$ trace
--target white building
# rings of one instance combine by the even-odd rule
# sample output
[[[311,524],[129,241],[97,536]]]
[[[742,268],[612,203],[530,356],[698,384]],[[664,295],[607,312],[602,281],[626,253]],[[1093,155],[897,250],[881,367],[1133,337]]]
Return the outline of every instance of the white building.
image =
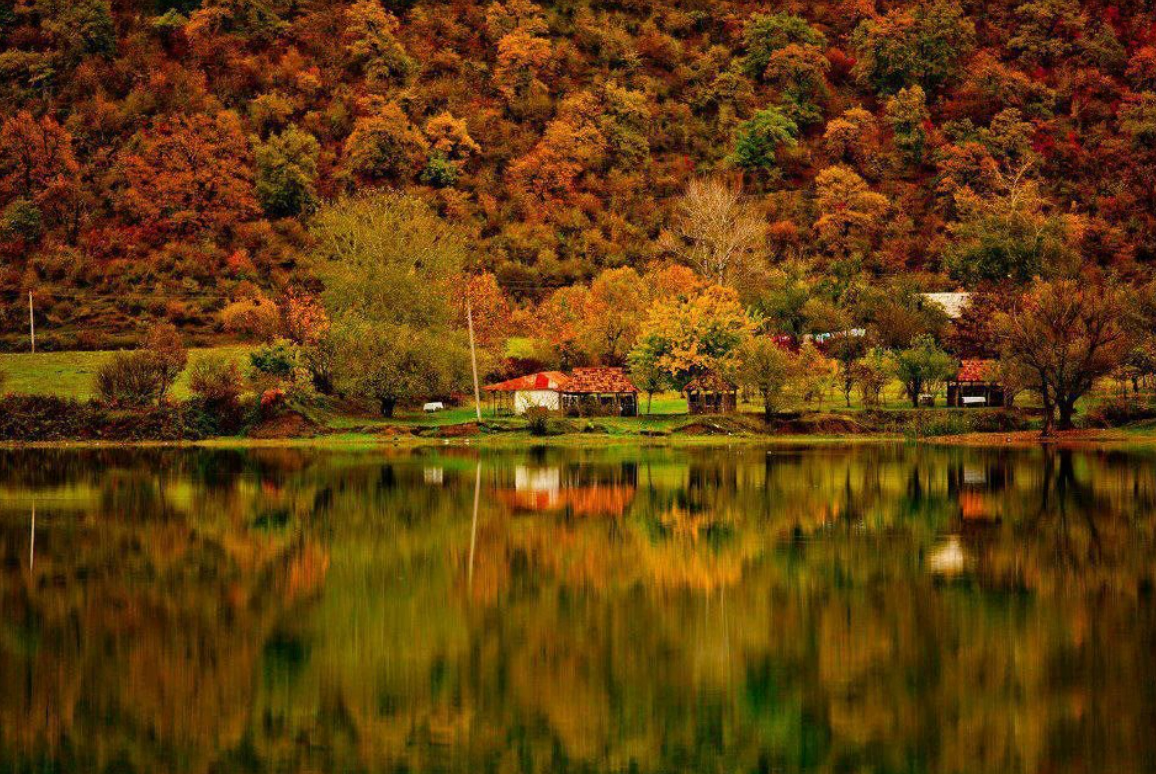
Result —
[[[485,387],[492,401],[498,404],[500,408],[507,408],[517,415],[521,415],[531,408],[538,407],[551,411],[561,411],[561,395],[569,381],[567,375],[554,371],[548,371],[528,375]]]

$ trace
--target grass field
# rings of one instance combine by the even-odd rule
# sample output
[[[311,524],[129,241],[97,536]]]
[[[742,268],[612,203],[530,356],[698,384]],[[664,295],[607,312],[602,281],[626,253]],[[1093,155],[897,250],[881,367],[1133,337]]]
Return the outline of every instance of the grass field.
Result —
[[[8,377],[3,389],[11,393],[41,395],[55,395],[83,400],[94,396],[95,376],[101,365],[111,359],[115,353],[110,351],[98,351],[86,352],[59,352],[0,354],[0,370]],[[206,356],[220,355],[238,359],[244,367],[247,354],[252,348],[246,344],[189,350],[190,364]],[[188,368],[174,386],[174,397],[181,398],[187,397]]]

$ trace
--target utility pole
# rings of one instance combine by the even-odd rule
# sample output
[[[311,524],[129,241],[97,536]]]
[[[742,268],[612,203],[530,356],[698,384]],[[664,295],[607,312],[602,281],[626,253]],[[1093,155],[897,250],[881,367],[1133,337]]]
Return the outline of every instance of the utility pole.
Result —
[[[35,355],[36,349],[33,302],[33,295],[31,290],[28,294],[29,312],[30,335],[31,351]]]
[[[467,288],[467,317],[469,333],[475,401],[475,405],[477,420],[481,423],[482,417],[480,401],[480,390],[479,386],[473,324],[472,315],[472,304],[469,297]]]

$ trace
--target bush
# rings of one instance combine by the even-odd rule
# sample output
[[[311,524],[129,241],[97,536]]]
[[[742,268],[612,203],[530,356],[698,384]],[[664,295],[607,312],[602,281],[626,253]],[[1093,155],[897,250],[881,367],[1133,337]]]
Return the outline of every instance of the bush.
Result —
[[[254,370],[260,374],[282,378],[290,377],[298,364],[298,348],[286,339],[278,339],[259,348],[250,354],[250,362]]]
[[[274,301],[260,297],[234,302],[225,307],[220,314],[223,327],[228,332],[254,338],[258,340],[268,340],[277,335],[281,328],[281,313]]]
[[[245,380],[236,362],[223,357],[207,357],[195,363],[190,370],[189,388],[193,395],[210,404],[236,404],[245,387]]]
[[[198,412],[198,427],[207,434],[236,434],[244,423],[244,413],[240,404],[240,398],[245,388],[245,378],[236,362],[222,357],[211,357],[196,362],[190,370],[190,390],[194,396],[191,407]]]
[[[528,429],[531,435],[536,436],[546,436],[549,431],[549,418],[550,414],[548,410],[544,408],[535,406],[527,409],[524,416],[528,424]]]
[[[112,406],[143,406],[153,403],[160,403],[171,384],[168,380],[168,369],[164,363],[147,350],[128,353],[119,353],[99,368],[96,377],[96,392],[102,401]]]
[[[1138,422],[1156,419],[1156,406],[1141,402],[1116,399],[1101,404],[1088,411],[1084,417],[1082,424],[1091,427],[1106,428],[1119,427]]]
[[[111,410],[91,402],[86,403],[53,396],[36,396],[15,395],[0,398],[0,440],[22,442],[85,440],[122,441],[160,440],[198,440],[209,434],[197,421],[196,413],[186,405],[153,407],[138,411]]]

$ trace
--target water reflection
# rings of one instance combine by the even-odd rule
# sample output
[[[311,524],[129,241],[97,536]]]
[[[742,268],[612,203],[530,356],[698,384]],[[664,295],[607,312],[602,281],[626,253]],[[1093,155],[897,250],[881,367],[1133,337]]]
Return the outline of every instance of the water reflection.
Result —
[[[1153,581],[1156,574],[1156,464],[1138,454],[945,450],[887,446],[807,449],[571,450],[323,453],[303,450],[0,452],[0,771],[748,771],[1124,772],[1156,769]]]

